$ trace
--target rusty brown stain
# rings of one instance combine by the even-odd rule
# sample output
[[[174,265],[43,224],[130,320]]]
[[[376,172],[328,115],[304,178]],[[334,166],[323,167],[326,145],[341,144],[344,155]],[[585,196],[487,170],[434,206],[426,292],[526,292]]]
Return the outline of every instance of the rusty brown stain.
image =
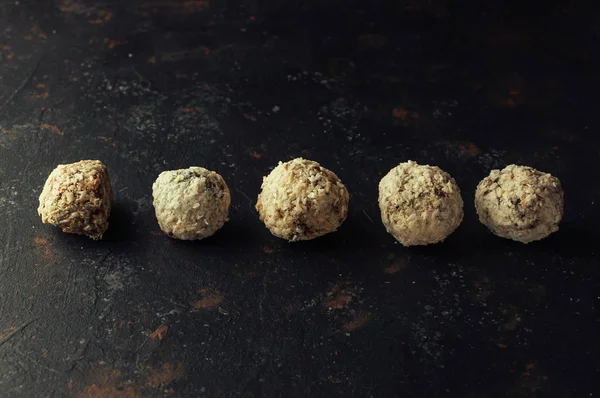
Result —
[[[168,331],[168,327],[164,325],[163,325],[159,327],[150,335],[150,336],[152,340],[159,341],[164,339]]]
[[[114,143],[110,137],[102,136],[98,136],[98,139],[103,142],[106,143],[111,146],[116,148],[116,144]]]
[[[168,384],[174,381],[184,379],[184,368],[182,363],[170,364],[172,363],[165,363],[160,370],[151,370],[146,382],[147,386],[156,388],[162,385]]]
[[[462,142],[457,145],[463,154],[472,157],[478,156],[482,154],[481,150],[477,145],[472,142]]]
[[[155,396],[157,392],[156,389],[164,386],[177,380],[182,380],[185,376],[183,363],[177,362],[175,363],[165,363],[158,367],[147,367],[142,369],[142,372],[134,372],[133,379],[126,379],[121,370],[100,367],[84,375],[84,380],[70,379],[67,385],[68,389],[74,392],[77,398],[137,398]]]
[[[399,107],[392,109],[392,117],[402,120],[406,120],[407,116],[408,116],[408,112],[406,109]]]
[[[77,396],[79,398],[139,398],[140,396],[137,392],[135,388],[131,386],[113,385],[104,386],[96,384],[92,384],[84,388]]]
[[[82,6],[78,1],[74,0],[61,0],[59,4],[59,10],[64,13],[74,13],[78,11],[82,8]]]
[[[36,85],[35,87],[39,89],[41,89],[45,88],[45,84],[43,84],[39,83],[41,84],[36,84]]]
[[[340,282],[333,285],[329,292],[327,292],[325,301],[323,302],[323,306],[328,309],[333,309],[338,310],[346,308],[353,300],[356,294],[355,289],[346,282]]]
[[[24,39],[29,41],[33,39],[33,37],[30,33],[30,35],[26,35],[25,34]]]
[[[210,2],[205,0],[189,0],[187,1],[147,1],[140,5],[140,8],[168,8],[173,9],[177,11],[189,13],[198,12],[203,11],[210,7]]]
[[[510,44],[515,44],[520,47],[522,46],[525,47],[531,45],[531,38],[527,35],[517,29],[511,28],[504,28],[496,29],[492,30],[487,38],[488,43],[493,45]]]
[[[367,313],[358,315],[352,320],[348,322],[343,325],[343,329],[346,331],[353,331],[362,327],[367,324],[371,317],[370,314]]]
[[[40,245],[44,245],[48,243],[48,240],[46,238],[40,237],[35,237],[34,240],[36,244]]]
[[[509,95],[514,96],[520,95],[521,91],[519,88],[509,88]]]
[[[264,246],[262,249],[264,253],[268,254],[272,254],[274,251],[272,248],[268,246]]]
[[[249,153],[250,156],[255,159],[260,159],[262,158],[262,154],[259,153],[254,150],[250,150]]]
[[[120,44],[120,42],[119,41],[108,38],[104,38],[103,41],[106,46],[110,49],[114,49],[116,46]]]
[[[49,130],[53,133],[57,135],[62,136],[64,135],[64,132],[62,131],[57,127],[56,126],[44,123],[44,124],[41,125],[42,128]]]
[[[224,298],[218,291],[214,291],[207,289],[201,289],[200,292],[204,297],[192,303],[192,307],[196,309],[212,308],[218,305],[223,302]]]
[[[529,371],[533,370],[535,368],[535,364],[533,363],[528,363],[530,364],[526,364],[526,370]]]
[[[537,365],[537,363],[529,363],[525,365],[525,370],[521,374],[518,383],[519,387],[529,391],[529,392],[534,393],[542,388],[543,384],[548,380],[547,376],[542,374]]]
[[[88,21],[89,24],[101,24],[105,22],[107,22],[111,20],[113,16],[112,12],[111,12],[104,10],[91,10],[86,13],[87,18],[88,17],[92,17]]]
[[[406,265],[404,263],[396,262],[383,269],[385,274],[395,274],[405,269],[406,269]]]
[[[1,340],[8,335],[13,332],[17,330],[17,328],[16,326],[12,326],[6,329],[1,332],[0,333],[0,340]]]
[[[184,109],[183,107],[183,112],[186,113],[191,113],[195,112],[195,109],[193,108],[185,107]]]
[[[418,119],[420,115],[416,112],[412,112],[402,107],[397,107],[392,109],[392,117],[399,120],[406,121],[410,118],[414,119]]]
[[[258,119],[254,116],[250,114],[246,113],[244,113],[243,116],[245,119],[250,120],[254,122]]]
[[[6,58],[9,60],[10,60],[14,59],[15,55],[15,54],[16,53],[12,52],[8,54],[7,54]]]
[[[188,1],[184,2],[183,6],[187,13],[188,12],[196,12],[203,11],[208,8],[210,7],[210,3],[208,1],[202,0],[197,0],[195,1]]]
[[[384,36],[376,34],[363,34],[358,37],[358,46],[360,50],[371,49],[378,50],[385,46],[387,40]]]
[[[44,92],[42,93],[35,93],[31,95],[31,98],[40,99],[47,99],[49,97],[49,93],[48,92]]]
[[[0,129],[0,134],[1,134],[7,137],[9,140],[14,141],[17,139],[16,135],[11,133],[11,131],[9,130],[4,130]],[[2,108],[1,106],[0,109]]]
[[[39,236],[34,238],[34,243],[38,246],[36,250],[37,250],[38,254],[45,258],[46,260],[50,261],[54,261],[56,258],[56,252],[47,239],[43,237]]]

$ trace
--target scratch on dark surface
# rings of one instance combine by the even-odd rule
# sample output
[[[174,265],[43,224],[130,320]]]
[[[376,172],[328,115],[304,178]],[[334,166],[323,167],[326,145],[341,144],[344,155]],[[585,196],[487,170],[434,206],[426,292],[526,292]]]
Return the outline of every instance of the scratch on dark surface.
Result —
[[[243,192],[243,191],[238,190],[236,191],[242,195],[242,196],[246,198],[248,202],[248,206],[251,211],[254,211],[253,204],[253,202],[248,195]]]
[[[3,338],[0,341],[0,347],[7,342],[12,338],[18,333],[23,331],[26,327],[37,321],[40,318],[35,318],[18,327]]]
[[[366,211],[364,208],[362,211],[363,213],[372,224],[376,224],[375,223],[373,220]]]
[[[262,279],[261,283],[262,289],[262,294],[259,296],[258,301],[259,312],[259,316],[261,323],[263,320],[263,302],[265,299],[267,295],[267,289],[268,273],[265,273],[265,274]]]
[[[143,76],[135,67],[133,67],[131,68],[134,73],[140,80],[141,81],[149,83],[151,83],[148,79]]]
[[[16,353],[23,358],[27,359],[32,362],[36,365],[42,368],[50,371],[54,373],[58,374],[62,373],[55,369],[42,364],[38,361],[33,358],[32,358],[18,350],[15,350]]]
[[[68,374],[71,373],[84,358],[84,354],[87,350],[89,345],[89,340],[87,340],[84,346],[78,350],[77,354],[74,356],[78,357],[74,360],[72,362],[68,369],[64,372]]]
[[[99,296],[98,291],[99,293],[99,290],[98,267],[105,262],[111,253],[110,250],[102,256],[96,263],[94,266],[96,270],[94,277],[94,300],[92,304],[92,305],[94,309],[97,305]],[[106,270],[102,277],[104,278],[108,272],[110,270]]]
[[[177,302],[164,296],[161,296],[159,297],[173,304],[182,308],[187,308],[189,307],[183,304]]]
[[[0,105],[0,110],[1,110],[12,101],[12,100],[27,84],[33,77],[35,74],[40,64],[44,57],[44,55],[42,55],[36,63],[33,69],[32,70],[28,75],[12,94]]]

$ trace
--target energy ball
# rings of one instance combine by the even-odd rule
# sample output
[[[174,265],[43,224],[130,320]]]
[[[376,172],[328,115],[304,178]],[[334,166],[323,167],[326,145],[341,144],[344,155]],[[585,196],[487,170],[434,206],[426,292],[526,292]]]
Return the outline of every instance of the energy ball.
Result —
[[[263,181],[256,205],[260,218],[273,235],[291,241],[310,240],[334,231],[344,222],[347,216],[349,197],[348,191],[336,174],[321,166],[316,162],[299,158],[284,163],[280,162]]]
[[[153,185],[153,193],[155,213],[161,230],[173,238],[184,240],[200,240],[212,235],[223,226],[228,219],[228,212],[231,200],[229,188],[222,177],[217,173],[201,167],[190,167],[190,168],[162,172]]]
[[[403,246],[426,245],[441,242],[459,226],[463,218],[463,201],[460,194],[460,190],[455,181],[450,175],[436,166],[420,165],[413,161],[409,161],[400,164],[391,170],[379,183],[379,203],[382,221],[387,231],[395,237]]]
[[[61,228],[63,232],[85,235],[95,240],[101,239],[108,226],[108,220],[111,209],[112,190],[107,168],[103,163],[97,160],[83,160],[75,163],[57,166],[49,175],[39,199],[38,213],[44,224],[51,224]]]
[[[542,239],[558,230],[558,225],[563,215],[563,190],[559,180],[550,174],[541,172],[530,167],[510,165],[502,170],[492,170],[489,176],[483,179],[478,185],[475,196],[475,205],[480,221],[490,229],[495,235],[525,243]]]

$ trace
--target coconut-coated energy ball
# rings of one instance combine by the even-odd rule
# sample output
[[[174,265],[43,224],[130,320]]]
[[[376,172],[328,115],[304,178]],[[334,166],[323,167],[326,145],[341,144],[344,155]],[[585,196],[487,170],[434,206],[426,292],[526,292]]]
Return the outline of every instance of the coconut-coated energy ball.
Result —
[[[510,165],[502,170],[492,170],[489,176],[483,179],[478,185],[475,196],[475,205],[480,221],[498,236],[526,243],[537,240],[541,240],[557,230],[563,215],[564,195],[562,187],[559,180],[550,174],[541,172],[531,167],[514,165]]]
[[[387,231],[405,246],[434,244],[442,241],[459,226],[463,218],[463,202],[459,188],[452,176],[435,166],[419,165],[414,160],[399,164],[380,180],[379,189],[379,203],[382,221]]]
[[[230,191],[223,178],[217,173],[201,167],[191,167],[189,168],[162,172],[153,185],[153,193],[155,212],[161,230],[171,237],[183,240],[199,240],[210,236],[220,229],[228,219],[228,212],[230,204]]]
[[[347,216],[349,197],[348,191],[336,175],[316,162],[299,158],[284,163],[280,162],[268,176],[264,177],[261,189],[256,206],[260,218],[273,235],[291,241],[310,240],[334,231],[343,223]]]
[[[95,240],[101,239],[108,226],[108,220],[111,209],[112,190],[107,168],[103,163],[97,160],[83,160],[72,164],[58,165],[49,175],[39,199],[38,213],[44,224],[51,224],[61,228],[63,232],[85,235]]]

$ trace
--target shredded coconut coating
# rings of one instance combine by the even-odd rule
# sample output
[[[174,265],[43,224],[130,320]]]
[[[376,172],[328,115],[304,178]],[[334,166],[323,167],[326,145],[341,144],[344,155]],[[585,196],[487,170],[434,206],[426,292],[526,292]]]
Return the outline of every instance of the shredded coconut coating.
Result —
[[[321,166],[318,162],[297,158],[284,163],[280,162],[267,177],[263,177],[262,190],[258,197],[256,208],[259,213],[260,218],[273,235],[291,241],[310,240],[334,231],[341,226],[347,217],[349,197],[348,191],[336,174]]]
[[[480,221],[490,229],[495,235],[525,243],[540,240],[558,230],[558,225],[563,217],[564,194],[559,180],[550,174],[541,172],[531,167],[514,165],[510,165],[502,170],[492,170],[489,176],[483,179],[478,185],[475,196],[475,205]]]
[[[161,230],[171,237],[183,240],[196,240],[203,239],[212,235],[223,226],[228,219],[228,213],[231,200],[230,191],[222,176],[215,172],[201,167],[190,167],[190,168],[162,172],[153,185],[153,193],[155,212]]]
[[[420,165],[413,161],[409,161],[400,164],[383,177],[379,185],[379,205],[381,212],[382,221],[387,231],[405,246],[424,245],[441,242],[459,226],[463,218],[463,201],[461,197],[459,187],[451,176],[436,166]]]
[[[75,163],[57,166],[49,175],[39,199],[38,213],[44,224],[51,224],[61,228],[63,232],[85,235],[96,240],[101,239],[108,226],[108,220],[111,208],[112,191],[108,171],[104,164],[97,160],[83,160]]]

